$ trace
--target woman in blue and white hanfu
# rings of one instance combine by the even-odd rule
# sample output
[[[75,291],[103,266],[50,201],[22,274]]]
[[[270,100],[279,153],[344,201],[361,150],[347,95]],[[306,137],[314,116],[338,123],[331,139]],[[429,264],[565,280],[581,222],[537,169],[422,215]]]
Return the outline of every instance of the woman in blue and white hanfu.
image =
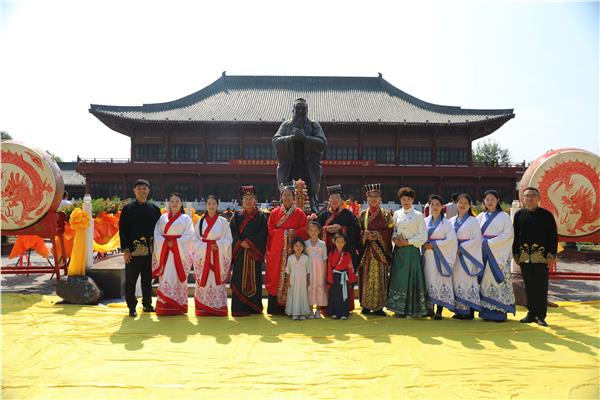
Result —
[[[477,217],[483,238],[482,245],[482,254],[485,267],[480,284],[480,295],[482,309],[479,314],[483,319],[501,322],[507,320],[507,313],[516,314],[514,291],[510,279],[510,268],[512,256],[512,247],[514,236],[513,226],[510,216],[500,208],[499,194],[494,190],[489,190],[484,193],[485,212],[480,213]]]
[[[457,201],[458,215],[454,217],[450,220],[454,227],[458,242],[458,250],[452,274],[455,302],[455,314],[452,318],[459,319],[467,319],[472,320],[474,317],[474,311],[480,311],[481,309],[478,277],[483,273],[482,250],[482,238],[479,224],[471,209],[472,202],[470,196],[466,194],[460,194]]]
[[[454,294],[452,276],[452,270],[457,254],[457,240],[453,225],[444,216],[442,211],[444,202],[440,196],[436,195],[431,195],[429,199],[429,204],[430,214],[425,220],[428,239],[422,249],[425,280],[428,294],[428,301],[432,312],[434,305],[437,305],[434,318],[436,320],[442,320],[442,311],[444,307],[450,310],[454,310]]]

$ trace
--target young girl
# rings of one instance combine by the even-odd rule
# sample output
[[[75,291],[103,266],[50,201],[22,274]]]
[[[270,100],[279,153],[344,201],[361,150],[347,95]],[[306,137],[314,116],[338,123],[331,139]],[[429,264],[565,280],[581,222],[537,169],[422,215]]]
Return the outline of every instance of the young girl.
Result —
[[[292,316],[294,320],[304,320],[311,312],[308,301],[308,287],[310,280],[310,270],[309,257],[304,252],[305,247],[304,242],[299,236],[293,240],[292,245],[294,253],[288,257],[286,268],[286,278],[289,282],[289,286],[286,303],[285,311],[287,315]]]
[[[309,289],[309,305],[314,308],[314,314],[309,314],[308,318],[320,318],[320,314],[319,307],[323,307],[327,306],[326,274],[327,270],[326,266],[327,252],[325,241],[319,239],[319,234],[321,230],[317,221],[311,221],[308,225],[308,230],[309,240],[305,241],[306,253],[308,254],[310,262],[310,275],[311,279]]]
[[[329,254],[327,280],[329,291],[329,296],[327,309],[327,313],[333,319],[338,319],[346,320],[349,314],[349,303],[354,302],[354,298],[349,294],[354,292],[349,287],[354,284],[356,280],[352,263],[351,255],[345,250],[346,240],[344,234],[339,232],[334,235],[334,242],[336,249]]]

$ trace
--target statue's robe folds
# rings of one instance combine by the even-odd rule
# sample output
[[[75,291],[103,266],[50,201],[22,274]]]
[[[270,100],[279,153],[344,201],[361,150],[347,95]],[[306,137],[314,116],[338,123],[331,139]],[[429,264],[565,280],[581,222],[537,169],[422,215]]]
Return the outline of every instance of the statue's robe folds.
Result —
[[[272,143],[278,160],[277,175],[277,181],[278,185],[294,180],[301,179],[306,182],[309,196],[311,201],[311,208],[316,212],[317,198],[322,172],[321,162],[322,154],[325,149],[327,142],[324,132],[319,123],[306,119],[304,125],[298,129],[303,129],[305,134],[305,141],[294,141],[293,129],[298,126],[291,120],[282,123],[279,129],[272,139]]]

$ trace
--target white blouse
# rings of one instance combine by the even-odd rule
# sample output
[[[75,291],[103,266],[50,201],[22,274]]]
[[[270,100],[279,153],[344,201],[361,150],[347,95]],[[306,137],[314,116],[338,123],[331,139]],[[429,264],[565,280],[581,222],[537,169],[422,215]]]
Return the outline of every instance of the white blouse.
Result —
[[[394,236],[402,235],[407,240],[409,244],[419,248],[427,241],[427,230],[424,217],[422,213],[417,211],[412,208],[406,210],[402,209],[395,211],[393,215],[394,229]]]

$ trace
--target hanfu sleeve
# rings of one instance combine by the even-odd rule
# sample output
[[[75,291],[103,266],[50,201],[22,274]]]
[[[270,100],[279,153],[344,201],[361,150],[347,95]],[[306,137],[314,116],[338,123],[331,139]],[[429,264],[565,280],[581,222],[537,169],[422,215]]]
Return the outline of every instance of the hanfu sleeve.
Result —
[[[468,222],[468,229],[469,238],[465,241],[460,244],[465,248],[472,248],[475,246],[481,248],[482,237],[480,228],[478,223],[474,217],[471,217],[471,221],[465,222],[465,226]]]
[[[358,248],[360,241],[360,227],[357,219],[349,210],[350,217],[350,221],[347,230],[346,234],[347,238],[347,242],[346,247],[351,254],[352,260],[354,264],[358,265]]]
[[[445,236],[443,239],[436,239],[435,244],[441,252],[451,268],[454,265],[457,254],[458,248],[458,244],[456,234],[452,225],[447,220],[443,220],[440,229]]]
[[[194,229],[194,225],[191,217],[190,217],[186,215],[185,222],[185,227],[181,237],[182,240],[189,243],[193,240],[196,234]]]
[[[201,238],[200,223],[203,221],[200,218],[194,225],[194,238],[192,246],[193,247],[192,252],[193,261],[194,265],[194,269],[197,270],[200,264],[201,260],[200,250],[201,242]]]
[[[221,218],[220,223],[222,224],[222,228],[224,232],[223,236],[217,240],[217,244],[219,248],[219,252],[222,259],[221,267],[222,273],[226,276],[230,267],[231,263],[232,253],[232,243],[233,241],[230,226],[227,222],[223,217],[218,217]]]
[[[304,258],[304,262],[305,270],[306,274],[310,275],[311,273],[310,263],[310,259],[309,259],[308,255],[304,255],[303,260]]]
[[[348,264],[347,270],[348,272],[348,280],[350,284],[352,284],[356,282],[356,273],[355,275],[353,264],[351,260],[350,260]]]
[[[327,267],[327,282],[328,286],[329,286],[333,285],[333,264],[331,256],[328,260]]]
[[[184,224],[184,230],[181,236],[178,241],[181,245],[181,249],[183,250],[183,254],[180,255],[182,259],[184,267],[188,272],[190,270],[193,263],[194,256],[193,252],[195,247],[194,245],[196,242],[196,235],[192,218],[186,214],[183,222]]]
[[[427,241],[427,228],[425,222],[424,216],[421,214],[417,214],[417,233],[412,237],[408,241],[409,244],[419,248]]]
[[[154,277],[155,271],[159,270],[159,262],[162,249],[164,242],[163,229],[163,225],[162,223],[163,219],[162,217],[156,222],[153,237],[153,244],[152,271]]]
[[[295,257],[296,256],[292,255],[288,257],[286,264],[286,268],[285,270],[286,274],[290,275],[291,273],[291,264],[294,262],[293,257]]]
[[[514,238],[514,232],[512,224],[509,217],[507,213],[502,212],[502,214],[497,216],[495,221],[492,221],[492,224],[496,223],[501,227],[501,231],[496,237],[487,239],[488,244],[491,250],[495,253],[498,251],[504,251],[504,249],[512,247],[512,245]]]
[[[260,262],[264,262],[264,257],[266,248],[268,228],[267,227],[267,217],[263,212],[259,210],[255,217],[257,225],[253,232],[246,236],[246,240],[250,243],[249,253],[256,261]]]
[[[482,264],[482,237],[480,227],[478,223],[475,218],[470,218],[469,225],[468,224],[469,239],[459,245]]]
[[[234,213],[231,218],[229,223],[232,236],[232,262],[234,262],[240,254],[244,254],[241,250],[240,243],[242,239],[239,230],[239,224],[238,217],[237,213]]]
[[[319,246],[321,247],[322,257],[324,263],[327,263],[328,257],[326,245],[324,241],[319,241]]]
[[[307,228],[308,224],[308,220],[306,214],[303,212],[299,213],[298,212],[299,217],[300,225],[295,231],[295,236],[298,237],[302,238],[303,240],[307,240],[308,238]]]

